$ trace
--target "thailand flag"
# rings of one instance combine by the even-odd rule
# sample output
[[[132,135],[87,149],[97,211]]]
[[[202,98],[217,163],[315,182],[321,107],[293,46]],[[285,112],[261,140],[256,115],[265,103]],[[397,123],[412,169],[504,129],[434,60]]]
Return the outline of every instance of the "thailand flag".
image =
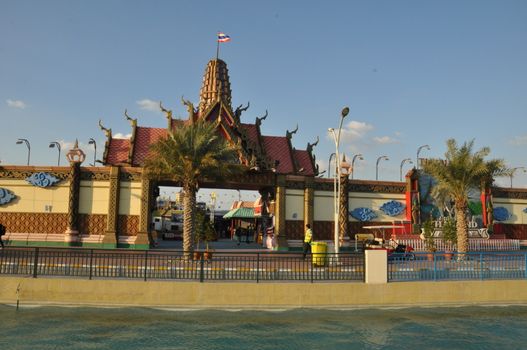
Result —
[[[219,32],[218,33],[218,40],[216,41],[221,42],[227,42],[231,40],[229,36],[224,34],[225,33]]]

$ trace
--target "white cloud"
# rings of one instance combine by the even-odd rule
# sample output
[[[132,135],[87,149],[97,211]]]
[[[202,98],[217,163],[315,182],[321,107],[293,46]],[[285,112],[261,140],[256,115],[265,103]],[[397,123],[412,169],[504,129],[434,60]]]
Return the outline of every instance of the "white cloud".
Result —
[[[119,139],[130,139],[131,137],[131,133],[124,135],[126,134],[121,133],[117,133],[114,135],[112,135],[112,138]]]
[[[150,111],[159,112],[160,112],[160,110],[159,101],[156,101],[148,99],[143,99],[135,102],[139,105],[141,109]]]
[[[12,108],[23,109],[25,109],[27,105],[23,101],[19,100],[15,100],[7,99],[6,101],[8,106]]]
[[[526,145],[527,143],[527,135],[523,135],[525,136],[515,136],[511,141],[510,139],[510,143],[517,146]]]
[[[399,141],[391,137],[387,136],[382,136],[384,137],[374,137],[373,139],[375,143],[380,144],[389,144],[398,143]]]
[[[345,126],[342,131],[342,135],[343,139],[352,138],[361,138],[365,136],[368,132],[374,129],[373,125],[363,122],[356,121],[352,120],[346,125]]]

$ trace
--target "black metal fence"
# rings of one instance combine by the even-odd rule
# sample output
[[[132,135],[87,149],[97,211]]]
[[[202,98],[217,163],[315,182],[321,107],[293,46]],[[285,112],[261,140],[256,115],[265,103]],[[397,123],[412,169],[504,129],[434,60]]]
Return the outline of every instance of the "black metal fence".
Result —
[[[77,248],[9,247],[0,251],[0,275],[22,275],[36,278],[40,276],[58,276],[62,277],[97,278],[159,280],[220,281],[305,281],[309,282],[322,281],[364,281],[364,255],[359,253],[322,254],[308,255],[304,261],[302,254],[287,252],[245,252],[235,253],[213,252],[211,257],[201,254],[190,257],[180,251],[160,251],[110,250]]]

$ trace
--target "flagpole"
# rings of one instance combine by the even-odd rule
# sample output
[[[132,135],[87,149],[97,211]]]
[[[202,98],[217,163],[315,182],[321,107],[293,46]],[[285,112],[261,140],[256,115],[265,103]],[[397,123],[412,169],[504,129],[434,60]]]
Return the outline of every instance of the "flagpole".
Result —
[[[220,43],[218,38],[217,41],[217,46],[216,57],[216,61],[218,60],[219,56],[219,51]]]

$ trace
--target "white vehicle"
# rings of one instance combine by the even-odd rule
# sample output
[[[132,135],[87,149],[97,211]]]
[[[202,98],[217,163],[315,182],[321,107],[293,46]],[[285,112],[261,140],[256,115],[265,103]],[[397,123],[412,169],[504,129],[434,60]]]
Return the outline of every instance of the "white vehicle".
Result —
[[[172,218],[166,217],[153,217],[153,227],[155,231],[162,232],[170,232],[174,233],[183,231],[183,220],[176,215],[172,215]]]

